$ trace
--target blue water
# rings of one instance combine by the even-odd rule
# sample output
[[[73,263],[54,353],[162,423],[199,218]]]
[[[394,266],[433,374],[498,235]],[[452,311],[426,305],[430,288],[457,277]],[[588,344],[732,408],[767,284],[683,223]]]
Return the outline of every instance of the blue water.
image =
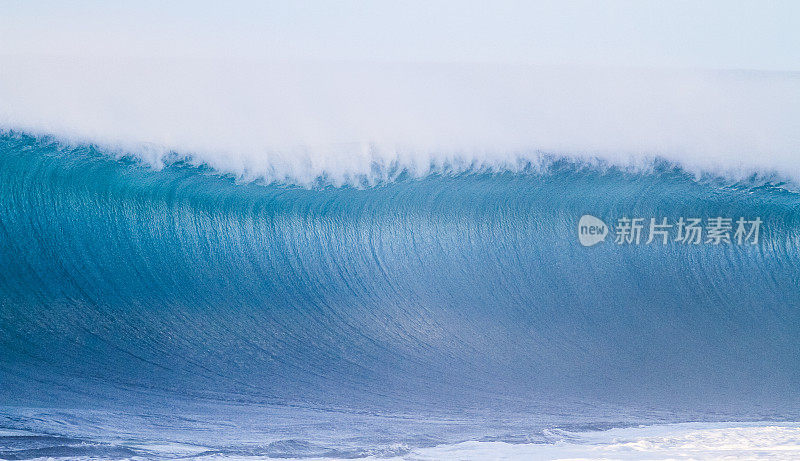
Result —
[[[554,442],[560,432],[662,422],[737,420],[798,420],[800,414],[800,195],[793,186],[758,177],[742,181],[688,175],[678,166],[658,161],[645,173],[555,159],[545,170],[442,172],[422,178],[404,177],[373,186],[326,186],[323,177],[316,187],[250,183],[177,161],[158,171],[127,158],[115,158],[90,146],[66,146],[49,139],[5,132],[0,138],[0,458],[23,459],[39,456],[179,457],[183,451],[154,446],[155,442],[194,447],[192,453],[274,456],[400,456],[413,448],[469,440]],[[575,225],[584,213],[612,222],[619,217],[759,217],[764,221],[757,245],[615,245],[611,240],[590,248],[579,245]]]

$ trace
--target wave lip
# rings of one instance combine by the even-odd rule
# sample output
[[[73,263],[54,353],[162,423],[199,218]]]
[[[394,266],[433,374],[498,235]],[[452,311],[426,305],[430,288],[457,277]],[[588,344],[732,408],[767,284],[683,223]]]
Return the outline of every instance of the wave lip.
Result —
[[[600,160],[619,166],[648,165],[655,156],[681,165],[689,171],[744,176],[754,172],[773,173],[796,180],[800,177],[800,108],[800,77],[792,73],[729,72],[586,68],[548,68],[517,66],[360,64],[354,63],[266,63],[247,61],[72,60],[7,57],[0,75],[0,128],[19,129],[36,134],[51,134],[80,143],[93,143],[113,152],[131,154],[158,168],[179,157],[243,178],[309,184],[322,177],[339,184],[379,178],[383,171],[399,170],[418,176],[446,167],[514,170],[522,164],[540,163],[542,154],[579,160]]]

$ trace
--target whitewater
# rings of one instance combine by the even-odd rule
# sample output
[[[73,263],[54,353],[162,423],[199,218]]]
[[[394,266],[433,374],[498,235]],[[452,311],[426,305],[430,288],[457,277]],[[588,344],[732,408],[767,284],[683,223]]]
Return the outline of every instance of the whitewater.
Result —
[[[735,177],[762,172],[797,180],[800,176],[797,148],[800,143],[800,74],[787,72],[714,71],[450,64],[393,64],[333,62],[262,62],[253,60],[124,58],[114,59],[7,56],[0,72],[0,126],[85,144],[97,144],[117,153],[132,155],[157,168],[179,156],[241,178],[307,184],[322,178],[335,184],[380,180],[401,169],[419,177],[437,169],[520,169],[520,164],[541,163],[543,154],[646,168],[653,158],[663,158],[695,173],[707,172]]]
[[[797,457],[800,414],[800,77],[797,73],[430,64],[259,62],[240,60],[74,59],[2,57],[0,83],[0,458],[223,459],[312,458],[496,459]],[[763,222],[757,242],[685,245],[674,240],[626,245],[611,238],[590,248],[580,245],[577,224],[585,214],[614,226],[621,217],[665,219],[729,217]]]

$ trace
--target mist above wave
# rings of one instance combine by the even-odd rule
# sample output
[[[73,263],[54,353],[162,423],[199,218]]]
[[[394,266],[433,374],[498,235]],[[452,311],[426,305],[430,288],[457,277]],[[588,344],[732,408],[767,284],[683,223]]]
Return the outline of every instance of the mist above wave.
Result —
[[[444,168],[510,170],[541,163],[544,155],[625,165],[647,165],[656,157],[680,164],[689,171],[741,176],[754,172],[768,172],[794,179],[800,178],[800,76],[795,74],[533,67],[441,64],[271,63],[249,61],[128,59],[117,60],[5,57],[0,72],[0,128],[50,135],[70,142],[95,144],[118,154],[131,154],[157,168],[179,158],[244,178],[307,184],[323,177],[335,184],[382,177],[396,170],[419,176]]]

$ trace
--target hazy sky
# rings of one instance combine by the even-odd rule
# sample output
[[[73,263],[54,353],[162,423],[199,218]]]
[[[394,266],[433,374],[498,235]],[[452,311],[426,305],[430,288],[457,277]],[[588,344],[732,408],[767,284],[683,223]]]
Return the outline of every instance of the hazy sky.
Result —
[[[557,1],[535,2],[513,1],[276,1],[169,1],[114,2],[97,0],[57,1],[3,1],[0,19],[0,54],[38,54],[80,56],[129,56],[254,57],[272,59],[443,62],[486,62],[664,67],[723,68],[800,71],[800,1]]]

